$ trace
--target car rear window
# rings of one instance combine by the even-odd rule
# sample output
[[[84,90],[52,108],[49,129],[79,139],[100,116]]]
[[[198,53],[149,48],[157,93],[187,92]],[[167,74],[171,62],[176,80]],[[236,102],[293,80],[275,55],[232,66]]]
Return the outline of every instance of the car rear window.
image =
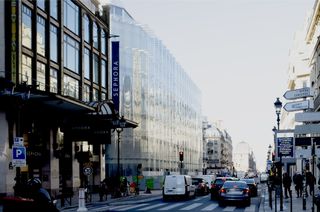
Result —
[[[254,179],[241,179],[241,181],[243,181],[247,183],[248,184],[254,184],[255,183]]]
[[[240,188],[245,189],[243,188],[248,188],[248,185],[246,183],[238,181],[226,181],[223,186],[225,188]]]
[[[215,182],[215,184],[223,184],[225,181],[222,179],[216,179]]]

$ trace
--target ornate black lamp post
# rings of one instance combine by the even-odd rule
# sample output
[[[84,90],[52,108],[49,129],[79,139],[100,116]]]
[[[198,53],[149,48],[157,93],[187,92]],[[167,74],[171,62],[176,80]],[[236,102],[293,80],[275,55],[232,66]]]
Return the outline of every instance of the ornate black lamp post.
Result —
[[[282,180],[282,155],[280,151],[278,153],[280,160],[280,166],[278,174],[279,175],[280,183],[280,211],[283,211],[283,197]],[[277,119],[277,131],[281,130],[280,129],[280,115],[282,107],[282,102],[281,102],[278,97],[275,103],[274,101],[274,106],[276,111]],[[277,146],[274,147],[277,148]]]

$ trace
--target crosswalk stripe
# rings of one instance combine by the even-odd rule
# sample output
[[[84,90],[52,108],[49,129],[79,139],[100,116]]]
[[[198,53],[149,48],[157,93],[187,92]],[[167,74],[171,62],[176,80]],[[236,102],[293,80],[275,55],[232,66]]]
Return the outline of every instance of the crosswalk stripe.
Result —
[[[234,207],[229,206],[225,208],[224,207],[223,211],[234,211],[236,207],[232,206]]]
[[[118,205],[118,206],[111,206],[111,207],[109,206],[109,208],[108,209],[112,211],[113,210],[121,209],[127,207],[128,205]],[[130,206],[130,205],[129,206]],[[100,208],[99,208],[100,209]]]
[[[210,211],[214,209],[219,205],[215,203],[214,203],[212,204],[211,204],[208,206],[202,209],[202,211]]]
[[[160,210],[168,210],[172,209],[176,207],[178,207],[184,204],[185,203],[177,203],[172,205],[159,209]]]
[[[120,211],[124,211],[136,208],[141,207],[148,205],[150,204],[145,203],[143,204],[134,205],[124,208],[117,210]]]
[[[194,203],[190,205],[179,210],[191,210],[203,204],[204,203]]]
[[[255,205],[251,205],[251,206],[246,208],[244,212],[255,212]]]
[[[153,205],[143,208],[137,210],[139,211],[145,211],[156,208],[162,206],[166,205],[168,203],[161,203]]]

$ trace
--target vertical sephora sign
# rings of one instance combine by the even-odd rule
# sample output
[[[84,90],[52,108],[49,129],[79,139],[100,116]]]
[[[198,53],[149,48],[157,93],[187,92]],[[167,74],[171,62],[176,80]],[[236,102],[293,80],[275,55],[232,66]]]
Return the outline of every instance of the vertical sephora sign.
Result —
[[[120,73],[119,54],[119,41],[113,41],[112,44],[112,98],[114,105],[116,111],[119,112],[119,104],[120,86]]]

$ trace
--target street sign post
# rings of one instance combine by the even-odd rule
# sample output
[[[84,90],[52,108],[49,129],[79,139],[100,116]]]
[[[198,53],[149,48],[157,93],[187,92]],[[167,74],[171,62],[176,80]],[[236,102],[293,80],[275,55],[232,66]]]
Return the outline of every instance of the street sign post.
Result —
[[[26,166],[26,149],[25,147],[17,146],[13,146],[12,151],[12,164],[16,167],[22,167]]]
[[[303,110],[309,109],[313,108],[313,102],[309,100],[305,100],[301,101],[291,102],[285,104],[283,108],[288,112]]]
[[[284,95],[282,96],[288,100],[292,100],[302,98],[309,97],[313,96],[313,93],[310,87],[306,87],[304,88],[293,90],[286,91]]]

